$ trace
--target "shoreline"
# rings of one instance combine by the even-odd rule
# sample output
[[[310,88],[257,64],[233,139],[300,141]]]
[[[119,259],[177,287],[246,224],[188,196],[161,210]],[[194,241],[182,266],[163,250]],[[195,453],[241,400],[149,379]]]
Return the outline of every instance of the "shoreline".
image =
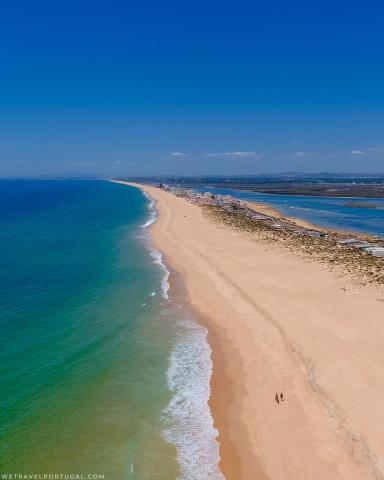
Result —
[[[148,220],[142,227],[148,228],[148,232],[150,236],[150,243],[148,247],[150,251],[155,253],[156,257],[155,263],[159,265],[164,272],[161,286],[163,299],[166,301],[171,301],[173,308],[181,308],[188,316],[193,328],[197,326],[205,330],[207,337],[206,346],[211,353],[208,357],[211,363],[212,372],[209,376],[209,382],[210,396],[206,403],[200,402],[194,404],[194,411],[204,415],[206,407],[212,423],[212,431],[209,437],[213,439],[212,434],[217,432],[217,436],[213,437],[216,444],[218,458],[216,463],[210,463],[211,459],[205,465],[211,472],[212,464],[221,472],[219,466],[218,429],[212,414],[210,402],[211,402],[211,382],[214,375],[213,370],[214,366],[212,358],[213,352],[211,345],[211,332],[208,327],[199,317],[196,312],[187,301],[187,292],[183,281],[179,273],[171,267],[164,252],[160,248],[158,249],[152,235],[152,228],[156,222],[159,212],[156,206],[156,200],[149,194],[142,190],[144,194],[150,202],[150,211],[152,211]],[[180,443],[180,438],[175,434],[176,429],[170,438],[166,437],[171,444],[176,448],[178,459],[178,464],[183,474],[189,475],[190,472],[184,470],[189,469],[188,457],[191,453],[190,451],[186,452],[184,442]],[[203,442],[197,442],[200,448],[204,447],[205,439],[201,439]],[[199,384],[200,388],[203,384],[200,377]],[[207,424],[201,424],[202,427],[206,428]],[[205,445],[209,449],[211,445]],[[136,185],[130,185],[136,187]]]
[[[191,304],[188,298],[188,293],[181,275],[171,267],[168,266],[167,259],[164,254],[164,261],[170,273],[169,280],[170,287],[169,289],[170,295],[175,302],[181,305],[193,314],[195,321],[207,330],[208,342],[211,351],[212,371],[210,382],[211,389],[208,404],[213,420],[213,426],[219,432],[216,441],[219,446],[219,452],[220,456],[218,466],[224,476],[225,480],[235,480],[239,478],[238,473],[242,467],[234,446],[228,437],[227,432],[227,412],[230,407],[233,388],[233,383],[227,372],[225,365],[225,358],[220,348],[220,343],[216,333],[206,318],[195,308]],[[218,391],[222,392],[219,396]]]
[[[334,228],[322,226],[296,216],[286,216],[278,209],[267,202],[262,202],[250,200],[240,200],[241,204],[242,204],[253,210],[257,213],[271,217],[275,217],[276,219],[290,222],[299,227],[306,229],[326,232],[327,233],[337,235],[345,235],[353,237],[357,237],[368,241],[375,238],[374,234],[352,230]],[[153,186],[142,184],[137,184],[121,180],[107,180],[114,183],[130,185],[139,188],[147,186],[154,188]]]
[[[243,232],[234,231],[216,224],[204,216],[201,208],[153,187],[133,184],[155,199],[160,214],[151,231],[156,247],[165,254],[166,261],[181,277],[187,293],[187,300],[203,325],[208,328],[213,364],[210,404],[215,424],[219,431],[220,467],[227,480],[279,479],[306,480],[310,478],[338,478],[347,480],[379,478],[382,466],[374,460],[383,453],[384,437],[377,426],[384,418],[380,407],[384,399],[384,389],[381,385],[381,371],[377,368],[384,360],[381,347],[376,340],[380,338],[383,303],[377,301],[377,293],[366,288],[357,296],[355,287],[345,278],[337,278],[323,265],[308,263],[275,247],[260,245]],[[273,398],[276,390],[284,391],[285,403],[277,406]]]
[[[366,232],[343,229],[339,229],[322,226],[308,221],[295,216],[286,216],[278,209],[267,202],[263,203],[255,201],[242,200],[243,203],[256,212],[269,216],[276,217],[277,220],[287,220],[299,227],[305,228],[305,229],[321,231],[331,234],[340,235],[345,235],[367,239],[371,239],[375,236]]]
[[[210,384],[211,390],[208,402],[213,420],[213,426],[219,431],[216,440],[219,446],[219,469],[226,480],[239,480],[239,473],[242,467],[236,444],[232,441],[228,432],[228,412],[233,402],[234,392],[234,382],[226,365],[226,359],[221,347],[218,333],[212,324],[198,308],[194,305],[189,297],[187,288],[182,275],[172,264],[166,253],[157,243],[152,231],[158,220],[158,217],[150,226],[153,246],[161,252],[163,262],[169,272],[168,282],[169,286],[169,293],[173,300],[183,305],[192,312],[197,322],[207,329],[209,346],[211,350],[212,374]],[[131,186],[139,189],[154,202],[157,209],[157,202],[151,193],[142,188],[142,185],[118,180],[108,180],[114,183]],[[268,480],[260,469],[258,473],[258,480]]]
[[[269,216],[276,217],[276,219],[283,219],[288,220],[292,222],[296,225],[300,227],[316,230],[320,229],[326,231],[332,231],[329,229],[315,224],[297,217],[289,216],[284,216],[282,212],[268,203],[264,203],[253,201],[248,201],[243,200],[242,202],[250,208],[256,212]]]

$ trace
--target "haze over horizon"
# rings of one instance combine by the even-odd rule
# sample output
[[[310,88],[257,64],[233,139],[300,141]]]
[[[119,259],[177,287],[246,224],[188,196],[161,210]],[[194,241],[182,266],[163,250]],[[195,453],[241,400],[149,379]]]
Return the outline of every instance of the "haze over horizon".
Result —
[[[107,3],[86,1],[58,5],[47,1],[6,3],[0,7],[0,50],[2,70],[0,81],[0,177],[71,176],[218,175],[253,175],[292,171],[312,173],[319,172],[384,173],[384,32],[382,26],[384,4],[378,1],[332,2],[277,1],[203,2],[149,1],[143,4],[113,0]]]

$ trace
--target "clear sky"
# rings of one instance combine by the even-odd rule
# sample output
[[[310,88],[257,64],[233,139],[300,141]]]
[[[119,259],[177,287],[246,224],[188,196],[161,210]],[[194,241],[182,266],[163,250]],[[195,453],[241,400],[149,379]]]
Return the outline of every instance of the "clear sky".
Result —
[[[65,1],[13,0],[0,2],[0,176],[45,175],[250,174],[287,171],[314,172],[384,172],[384,1],[376,1],[218,0]]]

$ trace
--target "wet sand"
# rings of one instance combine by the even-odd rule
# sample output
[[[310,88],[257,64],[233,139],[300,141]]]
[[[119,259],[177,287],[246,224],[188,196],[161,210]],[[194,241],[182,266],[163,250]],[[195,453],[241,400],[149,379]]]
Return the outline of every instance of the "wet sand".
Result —
[[[384,360],[384,290],[358,286],[344,278],[338,278],[324,265],[306,261],[273,245],[267,246],[256,241],[251,235],[224,227],[208,218],[200,207],[153,187],[139,186],[155,199],[160,215],[152,230],[153,238],[157,248],[164,252],[168,263],[182,278],[186,288],[187,300],[210,330],[214,370],[212,381],[211,407],[219,435],[221,462],[220,466],[227,479],[238,480],[380,479],[384,477],[384,385],[382,381]],[[274,399],[275,392],[284,392],[285,401],[277,404]]]

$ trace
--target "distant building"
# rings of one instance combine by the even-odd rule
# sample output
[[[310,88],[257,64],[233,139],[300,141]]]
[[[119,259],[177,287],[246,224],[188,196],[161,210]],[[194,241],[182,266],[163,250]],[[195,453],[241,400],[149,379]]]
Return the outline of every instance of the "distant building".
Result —
[[[352,238],[351,239],[339,240],[338,243],[344,245],[351,245],[351,246],[356,243],[359,243],[360,241],[360,240]]]
[[[368,247],[363,248],[363,249],[365,252],[373,255],[376,256],[384,257],[384,247],[376,246],[370,246]]]

